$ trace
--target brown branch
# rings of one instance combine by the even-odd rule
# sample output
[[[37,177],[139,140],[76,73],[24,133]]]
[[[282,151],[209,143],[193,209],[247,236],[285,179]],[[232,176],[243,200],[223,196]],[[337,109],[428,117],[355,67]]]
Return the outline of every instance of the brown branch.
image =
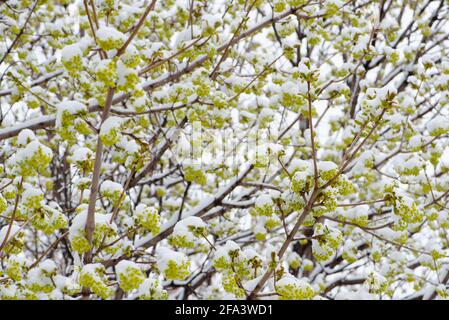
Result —
[[[139,30],[144,23],[146,18],[148,15],[154,8],[157,0],[153,0],[150,4],[146,9],[144,13],[139,20],[137,24],[133,29],[132,33],[126,41],[122,46],[117,52],[116,56],[119,56],[123,54],[128,46],[137,34]]]
[[[90,192],[88,208],[85,231],[86,233],[86,238],[90,246],[89,251],[85,253],[84,259],[86,263],[90,263],[92,260],[92,249],[93,235],[95,227],[95,209],[98,191],[99,184],[99,180],[101,169],[102,163],[103,145],[99,136],[98,135],[97,142],[96,151],[92,181]],[[105,106],[103,110],[101,123],[102,125],[107,118],[112,104],[112,99],[114,92],[114,88],[110,88],[107,94]]]
[[[56,117],[53,115],[30,120],[21,124],[17,124],[12,127],[0,129],[0,140],[6,139],[16,136],[21,130],[26,129],[34,130],[46,128],[55,124]],[[163,76],[155,80],[150,81],[142,87],[146,91],[151,91],[173,81],[176,81],[184,75],[189,73],[201,66],[209,59],[210,59],[208,55],[203,55],[184,68],[174,73]],[[291,8],[291,9],[265,20],[259,24],[235,37],[235,38],[217,48],[217,52],[223,51],[226,47],[234,45],[240,41],[254,34],[275,22],[277,22],[292,14],[296,14],[300,8]],[[130,97],[130,93],[122,93],[113,98],[112,105],[120,103],[126,100]],[[97,111],[101,108],[97,103],[88,107],[88,112],[93,112]],[[298,17],[306,20],[320,17],[320,15],[312,16],[297,14]]]

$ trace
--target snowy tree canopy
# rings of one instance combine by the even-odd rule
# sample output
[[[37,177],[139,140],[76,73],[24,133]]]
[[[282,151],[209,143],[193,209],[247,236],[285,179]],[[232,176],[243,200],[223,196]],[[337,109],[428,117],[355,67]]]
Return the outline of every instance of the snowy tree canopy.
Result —
[[[0,2],[0,290],[0,299],[446,299],[449,293],[449,3],[442,0],[10,0]]]

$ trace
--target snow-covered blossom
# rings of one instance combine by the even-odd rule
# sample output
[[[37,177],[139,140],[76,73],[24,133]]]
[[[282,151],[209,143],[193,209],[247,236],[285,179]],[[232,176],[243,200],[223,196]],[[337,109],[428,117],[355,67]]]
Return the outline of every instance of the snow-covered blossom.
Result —
[[[157,257],[158,255],[157,265],[158,269],[162,272],[167,280],[184,280],[190,273],[190,262],[185,254],[170,249],[166,247],[159,247],[157,250]]]
[[[313,298],[315,294],[313,289],[310,285],[305,279],[299,279],[290,274],[285,274],[281,279],[276,282],[276,291],[281,295],[281,299],[290,300],[302,300],[309,299]]]
[[[195,240],[206,236],[206,225],[200,218],[196,217],[187,217],[176,224],[173,231],[173,234],[170,239],[171,243],[176,246],[181,247],[193,247],[195,244]]]
[[[126,40],[126,38],[124,34],[116,29],[117,28],[106,26],[102,26],[96,31],[96,35],[98,40],[99,46],[104,50],[109,51],[107,50],[117,49],[121,47],[123,45]]]
[[[447,55],[448,1],[389,1],[380,6],[378,1],[323,0],[223,1],[133,1],[129,0],[51,1],[11,0],[0,6],[0,72],[0,299],[124,299],[449,299],[448,283],[449,173],[449,59]]]
[[[123,260],[117,264],[116,269],[117,278],[120,286],[124,291],[129,291],[138,288],[143,281],[145,277],[142,271],[137,264],[131,261]]]

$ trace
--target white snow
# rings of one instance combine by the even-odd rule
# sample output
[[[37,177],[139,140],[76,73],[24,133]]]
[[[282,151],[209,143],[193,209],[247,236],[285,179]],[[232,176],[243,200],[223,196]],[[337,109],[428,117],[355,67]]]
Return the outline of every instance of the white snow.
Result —
[[[325,172],[337,169],[339,167],[334,162],[328,161],[319,161],[317,165],[319,170],[319,171],[323,171]]]
[[[48,157],[52,157],[53,154],[50,148],[42,144],[38,141],[36,140],[32,140],[24,149],[20,149],[16,154],[16,161],[22,161],[27,160],[31,158],[40,150]]]
[[[24,146],[35,139],[35,135],[34,132],[29,129],[24,129],[20,131],[20,132],[17,139],[17,144],[20,146]]]
[[[115,129],[119,127],[122,123],[124,120],[124,119],[119,117],[113,116],[110,117],[104,121],[101,127],[100,134],[103,135],[107,135],[110,131]]]
[[[86,105],[78,101],[71,100],[67,100],[60,103],[59,103],[57,107],[56,124],[57,127],[60,127],[61,125],[62,116],[64,112],[67,112],[72,115],[82,112],[87,112],[87,108]]]
[[[81,58],[82,54],[82,51],[79,46],[78,44],[73,44],[66,46],[62,49],[61,54],[61,59],[64,61],[70,61],[73,57],[80,56]]]
[[[117,40],[126,41],[126,36],[115,28],[107,26],[102,26],[96,31],[96,35],[99,40],[106,41],[110,39],[115,40],[113,41]]]
[[[82,162],[88,160],[92,157],[93,153],[93,151],[88,148],[84,147],[79,147],[81,148],[76,148],[73,152],[71,159],[75,162]]]
[[[8,233],[8,229],[10,228],[10,224],[6,225],[0,230],[0,245],[3,244]],[[13,223],[9,232],[9,235],[7,239],[8,241],[14,237],[20,230],[20,228],[17,224]]]
[[[121,260],[116,266],[116,274],[123,274],[127,272],[127,269],[139,269],[139,267],[135,262],[128,260]]]
[[[111,193],[116,192],[120,192],[124,189],[123,188],[121,184],[110,180],[106,180],[101,184],[100,188],[100,192],[102,193],[109,192]]]
[[[445,118],[447,117],[441,116],[436,116],[435,118],[430,120],[426,125],[426,129],[432,134],[434,132],[438,130],[449,130],[449,120]]]
[[[170,249],[166,247],[157,247],[156,251],[157,257],[157,265],[159,269],[163,271],[164,270],[168,267],[168,263],[170,260],[175,262],[178,266],[188,261],[187,257],[184,253],[175,251]]]

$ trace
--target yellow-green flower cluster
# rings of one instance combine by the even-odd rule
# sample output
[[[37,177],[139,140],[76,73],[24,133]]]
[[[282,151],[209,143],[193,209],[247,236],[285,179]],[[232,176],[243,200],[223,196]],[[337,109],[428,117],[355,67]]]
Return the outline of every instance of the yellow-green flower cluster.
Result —
[[[243,286],[244,281],[251,280],[257,276],[263,265],[263,260],[254,250],[250,249],[243,251],[240,248],[235,242],[228,240],[224,246],[218,247],[213,259],[213,265],[217,271],[219,271],[222,275],[222,283],[224,290],[235,295],[237,297],[243,297],[245,293]]]
[[[298,253],[294,252],[292,252],[288,255],[287,260],[288,264],[291,269],[295,270],[297,269],[301,266],[302,260]]]
[[[137,289],[144,280],[145,276],[141,269],[140,269],[138,265],[131,261],[123,260],[117,264],[116,268],[116,272],[117,278],[119,285],[125,292],[130,290]]]
[[[350,263],[355,263],[353,262],[357,261],[357,255],[358,251],[357,248],[354,243],[351,239],[347,239],[345,242],[343,249],[342,256],[344,259]]]
[[[316,223],[312,243],[312,251],[315,258],[319,261],[327,261],[335,252],[339,247],[342,241],[342,233],[338,230],[334,228],[331,228],[320,223]]]
[[[126,40],[126,36],[124,34],[112,27],[103,26],[96,31],[97,41],[100,48],[107,51],[115,49],[119,49],[123,45]]]
[[[81,120],[83,116],[87,114],[87,106],[82,103],[78,101],[63,101],[57,106],[56,123],[57,130],[60,137],[65,140],[72,144],[76,142],[76,133],[86,134],[90,132],[89,130],[86,130],[85,125],[86,126],[85,122]]]
[[[46,293],[50,293],[55,287],[54,283],[52,279],[57,273],[57,267],[55,263],[51,260],[48,259],[43,261],[36,267],[28,271],[26,281],[29,289],[34,292],[37,293],[41,292]]]
[[[297,171],[294,175],[291,184],[291,190],[297,194],[301,194],[307,192],[308,192],[312,189],[314,184],[313,179],[313,172],[309,169],[310,170],[301,171]]]
[[[339,219],[343,221],[347,221],[360,226],[366,226],[368,223],[368,216],[369,206],[367,205],[360,205],[352,207],[347,207],[339,208],[337,212]]]
[[[84,147],[80,147],[82,148],[77,148],[73,151],[72,155],[69,160],[76,165],[76,166],[83,174],[87,174],[91,172],[93,169],[93,153],[91,149]]]
[[[425,166],[425,165],[424,161],[420,158],[416,156],[412,156],[407,159],[397,159],[398,163],[395,167],[395,171],[399,174],[403,176],[418,176],[420,172]]]
[[[180,263],[177,263],[177,262],[173,260],[169,260],[166,267],[163,272],[164,272],[164,275],[167,280],[183,280],[187,278],[187,277],[190,273],[189,269],[190,267],[190,261],[184,261]]]
[[[192,84],[195,85],[195,91],[198,97],[209,97],[210,95],[211,82],[207,70],[201,69],[198,70],[193,73],[192,78]]]
[[[15,281],[19,281],[22,280],[24,274],[27,270],[27,264],[26,266],[27,261],[25,257],[22,255],[12,255],[7,259],[6,264],[6,269],[5,271],[6,275]]]
[[[83,268],[79,276],[79,281],[80,285],[90,289],[94,293],[104,300],[112,296],[113,292],[112,287],[108,286],[108,281],[105,275],[106,270],[103,265],[99,264],[86,264]]]
[[[71,76],[76,76],[83,68],[83,60],[82,62],[83,53],[78,44],[72,44],[63,48],[61,52],[61,60],[62,64]]]
[[[316,202],[321,204],[320,205],[313,208],[312,213],[314,217],[320,217],[326,213],[331,212],[333,212],[336,208],[337,210],[337,201],[338,189],[330,186],[319,193],[316,199]]]
[[[424,213],[420,210],[417,207],[415,202],[409,198],[402,197],[402,198],[397,200],[396,202],[396,206],[394,210],[395,214],[401,217],[401,219],[408,223],[421,223],[424,218]]]
[[[190,273],[190,262],[185,254],[177,252],[165,247],[159,247],[157,250],[157,265],[158,269],[162,272],[167,280],[183,280],[187,278]]]
[[[190,182],[194,182],[200,185],[205,185],[207,181],[207,178],[205,174],[203,169],[199,168],[196,168],[192,166],[187,166],[185,167],[184,168],[184,177],[186,181]]]
[[[43,205],[41,209],[39,210],[39,214],[33,216],[31,220],[31,224],[37,229],[42,231],[48,235],[52,234],[56,230],[66,228],[68,227],[68,218],[58,210],[51,207],[47,205]]]
[[[368,286],[370,293],[377,294],[379,294],[385,292],[388,288],[389,284],[387,279],[381,274],[377,272],[373,271],[367,277],[365,281],[365,285]]]
[[[118,78],[117,71],[117,63],[116,59],[105,59],[100,62],[97,66],[95,70],[95,73],[97,80],[101,82],[104,86],[105,87],[114,87],[116,82]]]
[[[100,132],[100,137],[103,144],[107,146],[112,146],[118,142],[120,138],[119,130],[122,124],[122,119],[117,117],[110,117],[102,124]]]
[[[335,177],[338,171],[338,167],[334,162],[328,161],[321,161],[319,162],[318,163],[318,167],[320,178],[326,181],[327,181]]]
[[[276,287],[276,291],[280,296],[280,300],[307,300],[311,299],[315,296],[315,292],[311,285],[304,279],[299,279],[290,274],[285,274],[281,279],[277,281],[275,287]]]
[[[194,247],[197,239],[206,237],[207,233],[205,224],[199,217],[190,216],[180,221],[175,225],[172,236],[170,237],[169,242],[171,245],[179,247],[190,248]]]
[[[160,217],[157,210],[144,204],[140,204],[135,208],[134,216],[135,222],[143,227],[154,235],[156,235],[160,232],[160,228],[161,224],[160,221]]]
[[[146,278],[141,284],[138,291],[139,299],[146,300],[167,300],[168,298],[168,294],[166,290],[164,290],[159,280],[152,278]]]
[[[245,291],[237,275],[230,273],[228,273],[223,276],[222,280],[222,284],[225,291],[229,293],[234,294],[237,298],[241,298],[245,296]]]
[[[415,201],[410,197],[402,190],[397,187],[394,183],[393,185],[386,185],[384,189],[385,193],[385,203],[393,207],[393,212],[396,217],[395,222],[392,228],[395,230],[403,230],[407,229],[408,225],[422,222],[425,216],[424,212],[418,208]]]
[[[44,145],[36,140],[34,140],[29,143],[23,148],[18,150],[13,159],[12,162],[13,165],[20,175],[25,176],[32,176],[36,173],[44,172],[53,158],[53,154],[50,148]]]
[[[0,244],[2,244],[4,252],[11,254],[18,254],[22,252],[24,245],[24,237],[25,233],[24,230],[17,225],[13,223],[14,224],[10,224],[3,226],[0,230]]]
[[[426,127],[428,131],[431,136],[439,136],[445,134],[449,132],[449,126],[447,120],[444,116],[437,116],[429,121],[426,125]]]
[[[44,202],[44,195],[41,190],[38,189],[31,186],[30,186],[25,189],[25,190],[22,195],[22,205],[30,210],[37,210],[41,208],[43,206]]]
[[[139,53],[135,46],[131,44],[127,48],[126,52],[120,57],[120,61],[122,61],[124,65],[130,68],[136,68],[139,64],[141,60]]]
[[[123,192],[123,188],[121,184],[114,182],[110,180],[107,180],[102,183],[100,187],[100,191],[103,197],[107,198],[112,203],[115,205],[119,202]]]
[[[135,69],[129,68],[123,63],[119,60],[117,63],[117,88],[118,90],[127,92],[135,89],[140,80],[139,79],[138,73]]]
[[[86,238],[85,228],[87,216],[87,210],[86,205],[83,204],[79,209],[69,228],[69,239],[72,249],[79,253],[84,253],[90,250],[92,248]],[[98,248],[102,244],[114,241],[117,234],[117,229],[114,223],[110,224],[110,213],[108,215],[96,212],[95,215],[95,227],[93,235],[93,247]]]
[[[276,207],[274,201],[272,200],[280,195],[278,193],[271,193],[265,194],[265,193],[258,196],[255,202],[255,205],[251,212],[252,215],[257,216],[271,217],[272,215],[276,213]]]

